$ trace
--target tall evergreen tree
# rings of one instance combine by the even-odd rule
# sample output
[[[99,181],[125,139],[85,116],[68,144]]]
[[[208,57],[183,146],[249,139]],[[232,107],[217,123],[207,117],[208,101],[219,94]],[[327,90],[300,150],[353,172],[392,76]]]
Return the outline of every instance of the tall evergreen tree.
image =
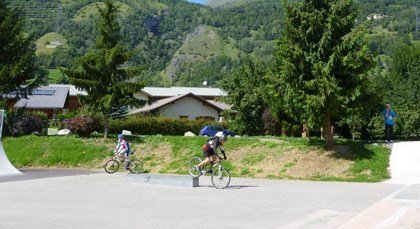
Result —
[[[357,106],[356,100],[360,97],[366,82],[365,74],[372,66],[372,59],[367,51],[367,47],[364,41],[364,31],[363,26],[355,27],[356,13],[352,0],[306,0],[296,5],[285,3],[286,12],[285,25],[281,38],[277,45],[275,73],[278,87],[277,99],[286,113],[302,123],[307,123],[312,127],[323,126],[327,148],[331,148],[333,144],[333,134],[331,129],[332,121],[345,115],[348,108]]]
[[[232,110],[236,111],[233,121],[234,130],[242,134],[254,135],[263,134],[264,127],[263,116],[264,111],[268,106],[264,99],[265,94],[264,90],[266,83],[264,76],[265,76],[267,67],[260,63],[256,63],[250,62],[244,66],[237,72],[229,77],[222,80],[221,86],[229,95],[226,99],[227,103],[232,104]]]
[[[17,97],[25,97],[27,93],[32,91],[41,82],[41,78],[37,76],[37,68],[35,62],[35,50],[32,38],[23,32],[25,21],[22,10],[19,8],[10,7],[8,0],[0,0],[0,98],[6,94],[12,92],[16,93]]]
[[[111,110],[126,105],[134,105],[140,102],[134,97],[134,93],[139,91],[144,85],[132,82],[129,80],[134,77],[137,72],[134,68],[129,68],[125,66],[132,56],[120,42],[121,38],[119,31],[120,29],[117,19],[117,9],[114,1],[108,0],[104,9],[97,5],[101,18],[98,24],[99,32],[99,37],[96,43],[96,48],[88,51],[87,54],[75,60],[74,65],[69,69],[62,69],[63,73],[67,75],[71,83],[78,88],[86,91],[89,94],[81,99],[94,111],[101,113],[104,119],[104,139],[108,134],[108,127]]]

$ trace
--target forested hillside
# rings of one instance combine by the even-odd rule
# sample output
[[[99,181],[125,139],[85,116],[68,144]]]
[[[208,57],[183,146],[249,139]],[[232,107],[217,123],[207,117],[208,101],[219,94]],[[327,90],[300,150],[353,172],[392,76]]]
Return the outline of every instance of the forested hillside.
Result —
[[[269,63],[272,59],[275,41],[279,38],[282,27],[283,13],[281,2],[277,0],[249,0],[225,1],[213,0],[208,2],[209,6],[190,3],[186,1],[156,0],[119,0],[120,9],[119,18],[121,25],[124,43],[135,53],[130,65],[142,65],[145,69],[138,79],[146,82],[147,86],[177,85],[199,86],[205,80],[214,86],[221,79],[235,71],[247,60],[263,60]],[[95,0],[12,0],[13,5],[20,5],[26,10],[27,30],[37,41],[37,53],[40,63],[47,69],[55,69],[61,66],[69,66],[74,58],[83,55],[92,45],[97,37],[96,26],[98,15]],[[385,66],[395,44],[400,43],[411,44],[419,41],[420,34],[419,3],[415,0],[359,0],[356,5],[360,10],[359,23],[369,23],[369,48],[380,55],[382,65]],[[66,81],[62,77],[58,81]]]

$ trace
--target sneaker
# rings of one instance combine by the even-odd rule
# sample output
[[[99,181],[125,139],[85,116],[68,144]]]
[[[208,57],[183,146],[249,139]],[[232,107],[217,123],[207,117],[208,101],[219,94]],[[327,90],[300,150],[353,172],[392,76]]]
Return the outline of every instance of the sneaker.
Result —
[[[218,177],[218,179],[222,179],[223,177],[223,173],[221,172],[219,172]]]
[[[391,143],[393,143],[393,140],[388,141]]]
[[[385,143],[388,143],[388,140],[386,140]]]
[[[200,171],[201,173],[199,166],[197,165],[195,166],[194,167],[195,171]]]
[[[128,170],[130,166],[130,164],[132,163],[128,162],[123,163],[125,164],[125,169]]]

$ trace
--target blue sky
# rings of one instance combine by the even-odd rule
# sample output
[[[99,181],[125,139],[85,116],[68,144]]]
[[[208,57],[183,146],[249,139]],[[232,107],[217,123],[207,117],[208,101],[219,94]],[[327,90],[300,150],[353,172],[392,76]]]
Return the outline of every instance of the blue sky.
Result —
[[[198,3],[205,4],[206,0],[187,0],[187,1],[195,3]]]

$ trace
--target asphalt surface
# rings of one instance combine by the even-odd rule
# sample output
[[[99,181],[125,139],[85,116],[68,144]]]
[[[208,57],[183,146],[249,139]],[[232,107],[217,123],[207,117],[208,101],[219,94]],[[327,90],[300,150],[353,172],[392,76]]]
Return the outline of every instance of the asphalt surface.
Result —
[[[218,190],[212,187],[209,177],[200,177],[200,186],[195,188],[179,187],[132,182],[133,177],[125,173],[109,174],[99,171],[59,169],[22,169],[22,175],[0,177],[0,228],[221,228],[420,228],[420,182],[418,178],[420,167],[418,157],[419,141],[412,144],[395,143],[392,147],[390,166],[392,179],[382,183],[373,183],[321,182],[233,178],[230,186],[226,189]]]
[[[367,208],[405,186],[396,184],[379,184],[274,180],[247,179],[233,178],[231,184],[227,189],[219,190],[212,187],[208,176],[200,178],[200,188],[187,188],[159,185],[142,184],[127,182],[127,175],[123,173],[114,174],[98,173],[68,176],[69,170],[63,176],[49,177],[40,179],[35,174],[33,179],[14,181],[4,181],[0,183],[0,228],[216,228],[335,228],[347,222]],[[31,172],[25,171],[29,177]]]

